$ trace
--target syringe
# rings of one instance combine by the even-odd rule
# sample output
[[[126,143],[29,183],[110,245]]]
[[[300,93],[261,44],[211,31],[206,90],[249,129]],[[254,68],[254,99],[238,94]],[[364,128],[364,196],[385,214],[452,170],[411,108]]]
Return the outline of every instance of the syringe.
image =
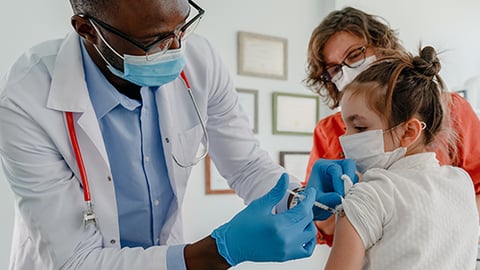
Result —
[[[337,212],[335,209],[328,206],[319,202],[315,201],[314,200],[314,205],[319,208],[326,211],[330,212],[334,214],[337,214]],[[297,197],[301,200],[305,199],[305,196],[301,194],[295,192],[289,189],[287,189],[287,192],[291,194],[296,197]]]

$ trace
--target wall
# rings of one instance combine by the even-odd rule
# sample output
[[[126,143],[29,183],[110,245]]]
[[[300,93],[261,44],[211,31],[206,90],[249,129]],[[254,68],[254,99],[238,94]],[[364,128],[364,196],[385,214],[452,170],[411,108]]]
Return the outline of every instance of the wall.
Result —
[[[238,88],[249,88],[259,90],[259,104],[260,108],[258,137],[263,148],[269,151],[272,158],[278,161],[279,151],[311,151],[311,136],[284,136],[278,135],[272,136],[272,111],[271,96],[274,91],[311,94],[301,83],[305,75],[305,65],[308,41],[312,30],[333,7],[333,1],[323,1],[311,0],[295,1],[294,7],[291,0],[265,0],[261,1],[251,0],[220,1],[210,0],[198,0],[199,4],[207,11],[196,32],[208,37],[217,48],[230,69]],[[200,238],[212,231],[215,227],[229,219],[243,207],[243,202],[235,195],[205,195],[204,172],[204,165],[202,163],[194,168],[184,204],[185,213],[184,217],[186,226],[185,230],[187,239],[192,241]],[[236,74],[237,66],[237,31],[244,31],[288,38],[288,80],[284,81],[242,76]],[[323,246],[317,248],[314,255],[310,258],[281,264],[256,264],[248,263],[240,265],[235,269],[309,269],[322,268],[329,249]],[[321,106],[321,115],[327,114],[328,110],[325,106]]]

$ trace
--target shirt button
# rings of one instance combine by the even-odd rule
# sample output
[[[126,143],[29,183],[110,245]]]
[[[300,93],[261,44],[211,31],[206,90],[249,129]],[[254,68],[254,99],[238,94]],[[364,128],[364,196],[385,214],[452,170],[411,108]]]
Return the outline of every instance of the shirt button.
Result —
[[[110,242],[111,244],[115,244],[116,242],[116,240],[115,239],[111,239]]]
[[[169,137],[165,138],[166,143],[169,143],[169,138],[167,138]]]
[[[160,202],[158,201],[160,200],[154,200],[154,205],[157,206],[158,206]]]
[[[112,177],[110,176],[111,175],[107,176],[107,181],[111,182],[112,181]]]
[[[148,162],[150,161],[150,156],[146,155],[145,157],[145,161]]]

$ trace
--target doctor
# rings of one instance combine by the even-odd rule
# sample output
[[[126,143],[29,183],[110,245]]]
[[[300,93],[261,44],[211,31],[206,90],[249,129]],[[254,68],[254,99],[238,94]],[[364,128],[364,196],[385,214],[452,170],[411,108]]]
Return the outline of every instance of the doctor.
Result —
[[[316,190],[308,189],[304,200],[288,210],[286,189],[300,186],[297,180],[290,182],[283,169],[271,160],[252,135],[245,115],[241,111],[231,78],[216,52],[205,39],[190,34],[205,12],[192,1],[182,0],[103,0],[70,0],[74,13],[71,22],[75,31],[61,40],[49,41],[34,47],[20,57],[3,79],[0,88],[0,150],[4,172],[16,198],[16,212],[10,269],[224,269],[244,261],[283,261],[310,256],[314,250],[316,230],[312,220],[312,207]],[[181,208],[191,168],[206,155],[207,150],[229,184],[249,205],[229,222],[215,229],[212,234],[192,244],[183,244]],[[196,153],[200,144],[204,145],[205,152]]]

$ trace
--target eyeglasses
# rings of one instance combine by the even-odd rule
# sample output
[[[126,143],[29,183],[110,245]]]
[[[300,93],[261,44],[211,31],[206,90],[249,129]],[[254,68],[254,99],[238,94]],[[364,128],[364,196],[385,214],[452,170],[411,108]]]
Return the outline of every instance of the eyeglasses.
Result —
[[[168,50],[175,39],[181,42],[193,32],[196,28],[201,19],[204,15],[205,11],[195,3],[193,1],[189,0],[189,4],[198,12],[195,14],[190,13],[186,23],[177,29],[169,33],[159,35],[155,40],[151,42],[146,45],[139,42],[130,37],[126,34],[112,26],[92,16],[85,14],[80,14],[78,15],[85,18],[91,20],[97,24],[101,27],[113,34],[125,40],[131,44],[144,51],[147,56],[150,53],[155,50],[155,53],[161,54],[166,52]]]
[[[343,75],[343,66],[346,66],[350,68],[357,68],[365,62],[366,56],[366,46],[362,46],[349,52],[348,54],[342,62],[343,63],[327,66],[324,72],[321,76],[321,78],[324,82],[328,82],[332,80],[332,78],[337,76],[339,80]]]

